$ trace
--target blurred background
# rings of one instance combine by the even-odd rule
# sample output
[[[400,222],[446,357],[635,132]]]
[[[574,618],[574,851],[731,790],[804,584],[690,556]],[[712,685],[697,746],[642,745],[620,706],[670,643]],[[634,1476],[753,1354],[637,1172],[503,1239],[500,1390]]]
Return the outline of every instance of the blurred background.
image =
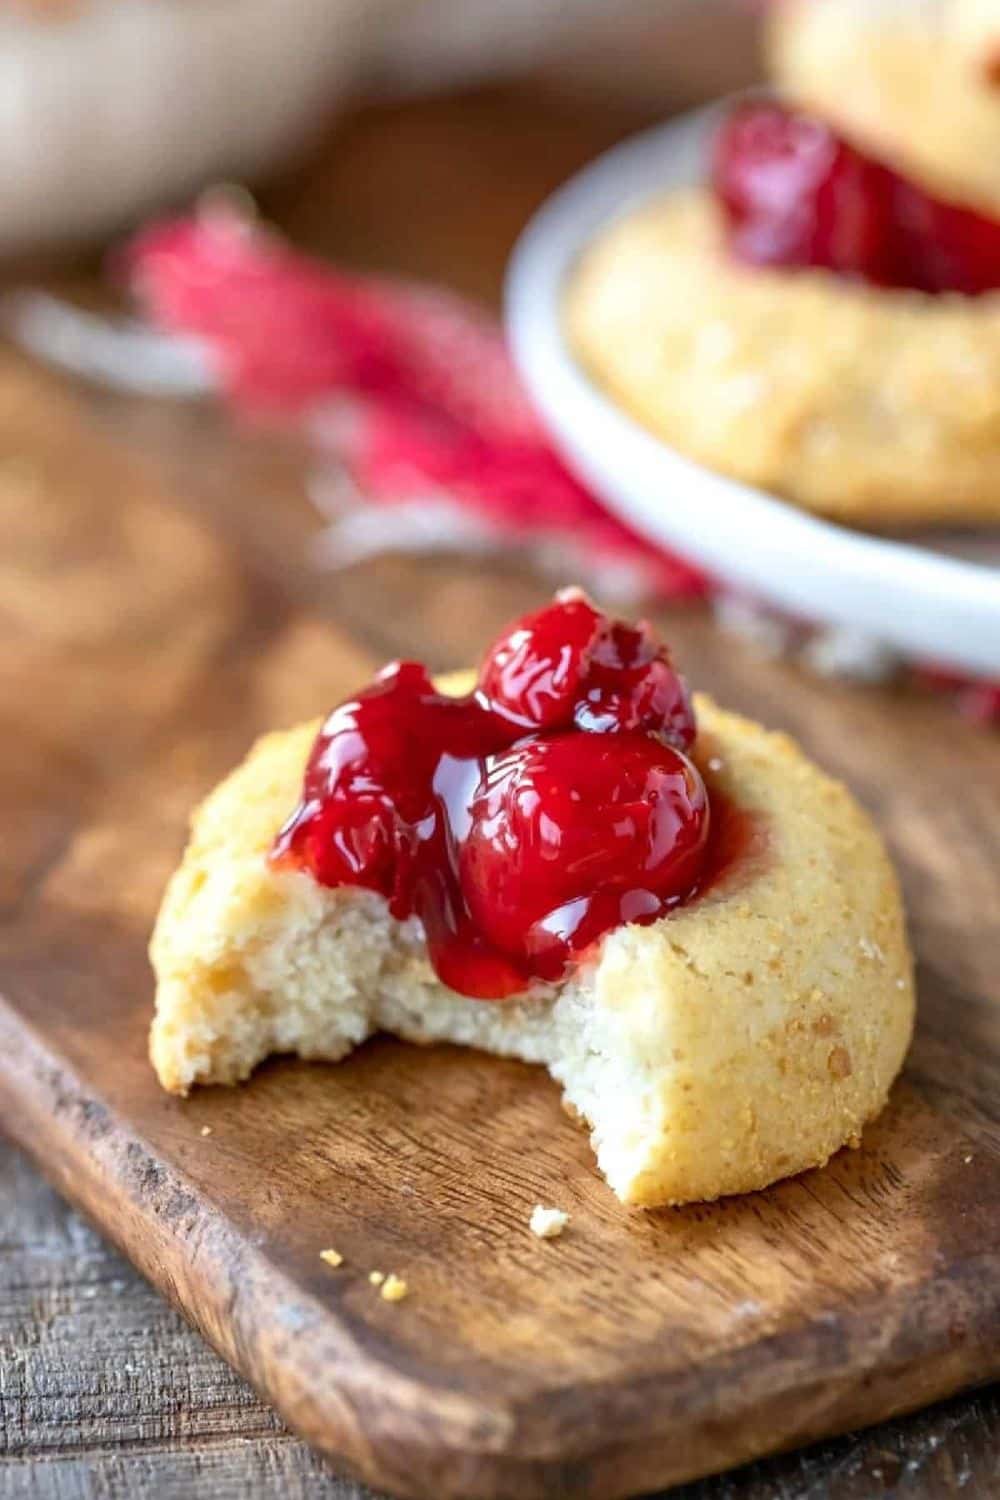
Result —
[[[708,597],[716,619],[768,653],[791,656],[825,672],[883,683],[911,670],[876,634],[830,625],[818,638],[762,601],[719,593],[681,559],[599,515],[603,501],[553,471],[545,432],[535,424],[533,465],[498,471],[495,453],[428,449],[426,427],[402,422],[391,392],[360,414],[342,397],[360,394],[337,362],[354,340],[354,365],[405,350],[412,378],[406,401],[452,420],[463,401],[480,407],[465,427],[481,437],[486,403],[523,398],[512,370],[502,370],[498,323],[505,268],[518,235],[555,188],[608,147],[642,128],[763,79],[759,26],[767,0],[297,0],[17,0],[0,13],[0,331],[41,363],[82,376],[92,385],[159,398],[224,396],[229,417],[283,401],[284,430],[307,440],[304,491],[325,532],[310,556],[329,572],[388,553],[462,553],[500,563],[513,542],[548,579],[572,576],[624,606]],[[251,220],[279,229],[291,251],[319,257],[339,275],[320,286],[306,262],[287,260],[264,278],[258,238],[242,257],[238,236],[181,245],[146,239],[136,259],[120,252],[151,224],[209,204],[233,224]],[[993,565],[1000,552],[995,536],[938,534],[918,542]],[[289,386],[320,371],[325,418],[288,398]],[[920,659],[920,672],[953,691],[955,660]],[[1000,693],[992,681],[971,700],[974,718],[996,718]],[[437,384],[458,350],[467,391],[443,395]],[[412,280],[435,290],[437,302],[399,298]],[[955,0],[965,15],[985,9],[978,0]],[[877,8],[905,9],[907,0],[878,0]],[[220,377],[219,358],[242,368]],[[322,349],[318,306],[329,320]],[[202,347],[175,335],[204,334]],[[278,485],[272,503],[292,504]]]
[[[594,504],[556,474],[545,500],[538,465],[505,481],[475,456],[463,455],[457,473],[413,431],[399,431],[392,397],[369,405],[369,440],[360,454],[351,380],[318,412],[284,399],[289,366],[292,384],[352,341],[359,297],[380,327],[358,333],[367,359],[383,336],[413,357],[412,397],[435,417],[442,400],[434,382],[458,343],[476,400],[494,401],[488,387],[522,402],[514,372],[504,366],[498,313],[510,250],[535,211],[566,178],[630,133],[759,76],[755,0],[378,0],[20,0],[0,13],[0,331],[40,366],[70,374],[93,414],[102,391],[125,399],[99,406],[131,444],[158,445],[188,504],[206,514],[208,461],[192,432],[245,473],[278,531],[300,520],[298,571],[323,607],[366,585],[353,564],[420,552],[432,569],[457,553],[521,577],[530,596],[574,576],[624,606],[695,596],[701,585],[681,567],[651,581],[642,543],[620,565],[617,522],[573,534],[580,504],[594,521]],[[293,256],[272,283],[263,275],[258,238],[238,266],[209,242],[161,247],[155,225],[194,222],[205,207],[278,232]],[[227,347],[254,369],[235,389],[204,363]],[[316,297],[337,303],[314,349],[307,255],[314,258]],[[152,226],[153,254],[126,265],[121,252]],[[174,336],[194,325],[207,335],[200,348]],[[430,290],[431,303],[406,299],[416,285]],[[544,432],[534,429],[532,447],[547,447]],[[21,522],[37,525],[26,500]]]
[[[352,105],[526,76],[575,92],[583,108],[613,107],[651,116],[744,82],[755,74],[752,7],[737,0],[435,0],[54,0],[14,0],[0,16],[0,244],[7,251],[92,241],[224,177],[259,184],[312,147]]]

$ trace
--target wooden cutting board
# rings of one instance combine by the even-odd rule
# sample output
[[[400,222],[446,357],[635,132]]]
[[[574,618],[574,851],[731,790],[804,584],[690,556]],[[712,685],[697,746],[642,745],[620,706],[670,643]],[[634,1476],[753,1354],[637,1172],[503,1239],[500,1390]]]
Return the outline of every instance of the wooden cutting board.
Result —
[[[402,650],[453,667],[542,589],[525,578],[452,565],[380,564],[333,582],[315,575],[306,552],[314,524],[299,496],[297,455],[265,436],[236,443],[204,412],[156,410],[71,390],[6,355],[0,358],[0,913],[0,1115],[5,1128],[300,1432],[342,1464],[395,1493],[428,1498],[631,1495],[914,1407],[1000,1373],[1000,871],[997,866],[999,745],[931,701],[823,684],[753,657],[693,612],[667,624],[692,677],[727,703],[796,732],[819,759],[849,780],[885,826],[902,869],[920,967],[920,1028],[905,1075],[860,1150],[768,1192],[716,1205],[646,1214],[622,1211],[596,1174],[585,1135],[562,1114],[556,1088],[539,1071],[466,1052],[375,1041],[339,1067],[272,1063],[244,1088],[170,1099],[159,1090],[144,1053],[153,990],[144,947],[164,879],[180,850],[188,808],[264,728],[312,715],[352,687],[377,659]],[[569,1209],[572,1225],[559,1241],[540,1243],[526,1228],[535,1201]],[[392,1306],[368,1282],[371,1269],[405,1276],[410,1295]],[[319,1259],[328,1246],[345,1256],[335,1271]]]

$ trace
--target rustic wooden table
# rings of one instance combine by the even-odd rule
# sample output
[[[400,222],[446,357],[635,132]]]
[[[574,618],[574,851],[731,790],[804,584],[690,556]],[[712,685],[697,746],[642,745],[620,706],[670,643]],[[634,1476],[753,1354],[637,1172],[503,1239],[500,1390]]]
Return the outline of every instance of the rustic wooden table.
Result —
[[[0,1146],[0,1497],[13,1497],[186,1496],[327,1495],[342,1500],[371,1494],[331,1473],[80,1218],[60,1201],[13,1148]],[[495,302],[509,244],[530,210],[567,172],[634,122],[624,111],[596,112],[529,88],[360,111],[304,167],[263,194],[264,207],[302,243],[348,262],[432,278]],[[508,566],[485,571],[454,563],[382,562],[329,584],[306,568],[300,552],[276,550],[267,518],[276,502],[288,508],[285,540],[305,537],[310,523],[301,492],[301,456],[290,443],[260,434],[236,441],[223,422],[209,413],[113,399],[36,378],[17,357],[3,356],[0,372],[5,398],[58,410],[83,412],[80,442],[62,452],[57,473],[82,496],[99,471],[101,444],[136,453],[180,503],[195,503],[239,547],[256,582],[255,608],[269,620],[297,601],[334,624],[364,660],[419,646],[437,666],[454,665],[465,646],[449,637],[456,611],[495,624],[541,593],[539,581]],[[986,1390],[907,1419],[678,1491],[687,1500],[848,1500],[877,1495],[989,1497],[1000,1493],[1000,1394]],[[52,284],[92,293],[94,278],[86,270],[53,271]],[[767,695],[796,692],[794,671],[772,668]],[[692,615],[681,626],[685,647],[693,650],[711,624]],[[944,708],[921,713],[921,720],[946,736],[951,722]],[[863,695],[837,688],[845,713]]]

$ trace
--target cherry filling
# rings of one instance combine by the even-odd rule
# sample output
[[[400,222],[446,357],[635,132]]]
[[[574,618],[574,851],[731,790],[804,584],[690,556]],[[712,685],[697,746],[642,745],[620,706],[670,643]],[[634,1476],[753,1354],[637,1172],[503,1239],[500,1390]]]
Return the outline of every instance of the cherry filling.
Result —
[[[741,105],[729,116],[716,137],[712,172],[713,188],[725,214],[730,249],[737,259],[757,265],[818,267],[878,285],[909,288],[932,293],[953,292],[975,295],[1000,287],[1000,222],[970,209],[936,198],[896,171],[851,146],[819,119],[770,102]]]
[[[688,692],[665,647],[647,624],[632,627],[605,617],[579,594],[567,592],[505,633],[486,654],[474,692],[462,699],[439,694],[421,664],[405,662],[388,666],[359,696],[335,709],[322,726],[307,763],[301,802],[274,841],[272,862],[306,870],[324,886],[359,885],[383,894],[395,918],[419,917],[434,968],[442,981],[463,994],[490,1000],[523,991],[534,980],[554,980],[604,933],[626,922],[650,923],[693,894],[708,867],[709,801],[701,776],[686,754],[697,732]]]
[[[654,919],[694,889],[702,865],[708,826],[707,794],[699,773],[685,756],[648,733],[610,734],[570,732],[527,742],[487,759],[470,809],[468,829],[459,852],[459,877],[469,912],[478,929],[498,950],[527,959],[534,973],[557,978],[570,951],[581,951],[611,928],[626,922]]]

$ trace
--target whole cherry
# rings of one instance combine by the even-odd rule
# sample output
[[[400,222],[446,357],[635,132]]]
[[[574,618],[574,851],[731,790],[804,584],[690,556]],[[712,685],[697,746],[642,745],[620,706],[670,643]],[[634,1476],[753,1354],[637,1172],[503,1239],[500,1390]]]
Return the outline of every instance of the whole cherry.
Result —
[[[725,217],[729,249],[737,259],[751,264],[780,267],[821,267],[840,275],[880,285],[938,293],[982,294],[1000,286],[1000,222],[976,209],[937,198],[888,164],[872,158],[817,118],[771,101],[741,105],[725,120],[714,141],[712,185]]]
[[[469,830],[461,848],[459,871],[463,893],[474,922],[499,950],[559,969],[569,952],[578,952],[609,927],[658,912],[691,890],[696,881],[710,827],[708,799],[700,774],[682,753],[647,734],[627,732],[611,735],[570,733],[526,742],[487,760],[481,784],[471,805]]]

